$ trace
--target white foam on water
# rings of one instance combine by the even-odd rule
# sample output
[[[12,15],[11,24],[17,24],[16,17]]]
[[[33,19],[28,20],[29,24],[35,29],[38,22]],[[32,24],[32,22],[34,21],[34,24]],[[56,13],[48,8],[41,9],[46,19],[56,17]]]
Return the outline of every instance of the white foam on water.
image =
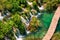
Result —
[[[18,38],[15,40],[24,40],[22,38]]]
[[[21,15],[21,20],[24,24],[25,22],[26,27],[30,26],[29,25],[29,21],[28,23],[29,20],[27,19],[28,20],[24,19]]]
[[[26,30],[27,34],[31,33],[31,32]]]
[[[27,1],[28,4],[31,5],[32,5],[32,2]]]
[[[21,18],[22,22],[26,24],[26,20],[21,16]]]
[[[21,35],[19,29],[17,29],[17,32],[18,36],[16,36],[15,32],[14,35],[15,39],[16,37],[16,40],[23,40],[23,37],[25,37]]]
[[[39,7],[38,5],[39,10],[44,10],[44,6]]]

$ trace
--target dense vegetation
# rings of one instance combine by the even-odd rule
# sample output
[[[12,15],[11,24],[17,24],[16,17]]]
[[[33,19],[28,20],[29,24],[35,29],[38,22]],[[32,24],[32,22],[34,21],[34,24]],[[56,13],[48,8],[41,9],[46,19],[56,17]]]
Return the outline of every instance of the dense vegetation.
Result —
[[[4,40],[5,37],[8,37],[9,39],[11,39],[11,40],[15,40],[15,38],[12,30],[13,30],[13,26],[14,28],[18,28],[21,34],[23,35],[26,35],[26,29],[29,30],[30,32],[34,32],[31,34],[31,37],[33,35],[33,36],[37,34],[34,34],[36,31],[39,30],[39,32],[37,32],[38,35],[39,33],[43,36],[43,35],[45,35],[46,32],[49,27],[50,23],[53,16],[53,13],[56,9],[60,3],[60,0],[28,0],[28,2],[27,2],[27,0],[0,0],[0,11],[3,17],[4,16],[3,20],[0,20],[0,40]],[[21,21],[21,15],[24,19],[26,19],[26,20],[29,19],[30,22],[30,24],[29,24],[28,28],[26,28],[26,25]],[[31,12],[33,15],[37,15],[37,13],[42,13],[41,17],[39,16],[39,18],[33,17],[32,20],[30,21],[30,18],[31,16],[30,15]],[[44,10],[43,11],[39,10],[38,6],[40,7],[40,6],[44,6]],[[28,2],[32,2],[31,6],[30,4],[28,4]],[[40,37],[40,35],[36,37]],[[46,14],[45,12],[47,12]],[[48,12],[50,12],[49,14]],[[43,31],[45,32],[43,33]],[[42,30],[41,30],[42,27]],[[28,37],[29,35],[27,36]],[[50,18],[48,19],[48,18]],[[44,27],[46,27],[44,28]],[[44,12],[44,13],[43,12]],[[27,18],[26,18],[27,17]],[[47,20],[46,19],[47,19]],[[44,29],[44,30],[43,29]],[[27,38],[28,39],[28,38]],[[30,40],[31,40],[31,39]],[[34,40],[34,39],[33,40]]]

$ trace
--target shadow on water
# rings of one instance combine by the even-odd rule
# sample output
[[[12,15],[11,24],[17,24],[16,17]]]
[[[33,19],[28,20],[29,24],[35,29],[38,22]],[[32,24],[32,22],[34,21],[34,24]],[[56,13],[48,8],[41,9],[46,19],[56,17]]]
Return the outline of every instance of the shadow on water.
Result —
[[[56,30],[55,32],[60,32],[60,19],[59,19]]]

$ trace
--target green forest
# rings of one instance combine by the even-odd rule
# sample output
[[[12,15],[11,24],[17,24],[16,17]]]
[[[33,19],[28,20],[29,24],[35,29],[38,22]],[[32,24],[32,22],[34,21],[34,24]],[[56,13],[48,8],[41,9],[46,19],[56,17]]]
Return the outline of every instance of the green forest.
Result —
[[[59,5],[60,7],[60,0],[0,0],[0,40],[42,40],[42,39],[45,35],[48,30],[49,27],[52,19],[56,10]],[[51,39],[52,40],[60,40],[60,28],[59,30],[60,27],[59,23],[60,25],[60,20],[59,20],[56,31]]]

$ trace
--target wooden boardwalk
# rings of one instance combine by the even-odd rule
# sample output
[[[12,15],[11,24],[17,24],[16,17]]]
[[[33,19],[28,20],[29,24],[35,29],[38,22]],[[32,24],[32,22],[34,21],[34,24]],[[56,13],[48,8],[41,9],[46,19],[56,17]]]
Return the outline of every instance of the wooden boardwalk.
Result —
[[[48,30],[46,34],[42,40],[50,40],[54,33],[56,29],[58,22],[60,15],[60,6],[59,6],[56,11],[53,17],[52,21]]]

